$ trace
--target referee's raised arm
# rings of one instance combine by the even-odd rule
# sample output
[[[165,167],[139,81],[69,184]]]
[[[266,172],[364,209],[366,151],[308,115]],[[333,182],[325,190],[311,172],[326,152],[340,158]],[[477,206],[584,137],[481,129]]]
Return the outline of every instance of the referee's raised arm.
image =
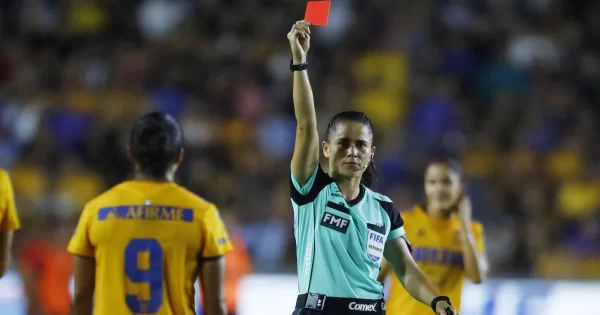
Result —
[[[295,146],[291,166],[292,174],[298,183],[302,186],[306,184],[317,166],[319,162],[319,149],[317,125],[313,94],[307,73],[307,61],[306,56],[310,46],[310,22],[306,21],[298,21],[293,26],[287,36],[290,43],[293,57],[290,67],[294,73],[293,86],[293,100],[297,125]]]

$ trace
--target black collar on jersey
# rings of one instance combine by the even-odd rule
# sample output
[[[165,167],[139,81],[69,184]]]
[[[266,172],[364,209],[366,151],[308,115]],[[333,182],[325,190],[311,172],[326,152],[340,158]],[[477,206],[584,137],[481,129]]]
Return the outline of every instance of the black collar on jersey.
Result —
[[[325,173],[320,165],[317,166],[317,173],[313,185],[310,190],[307,194],[300,194],[296,189],[294,185],[290,175],[290,192],[291,198],[298,206],[302,206],[307,204],[313,202],[320,192],[328,185],[334,182],[333,178],[330,177],[329,174]],[[366,192],[366,188],[361,184],[359,188],[359,195],[353,200],[345,202],[351,207],[359,203],[364,197]],[[339,186],[335,185],[339,192]]]
[[[351,206],[355,206],[357,204],[364,198],[366,189],[365,188],[361,183],[360,188],[359,194],[355,199],[348,201],[347,200],[347,204]]]

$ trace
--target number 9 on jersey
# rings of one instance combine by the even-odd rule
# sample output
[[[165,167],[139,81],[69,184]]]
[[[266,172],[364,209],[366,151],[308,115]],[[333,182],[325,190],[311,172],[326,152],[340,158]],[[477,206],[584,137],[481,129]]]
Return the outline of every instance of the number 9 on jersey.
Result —
[[[125,274],[132,283],[141,284],[147,284],[150,292],[149,300],[142,300],[138,294],[127,294],[125,298],[128,307],[132,313],[142,314],[150,314],[157,313],[163,303],[163,282],[162,278],[163,270],[163,250],[156,239],[134,239],[130,241],[125,250]]]

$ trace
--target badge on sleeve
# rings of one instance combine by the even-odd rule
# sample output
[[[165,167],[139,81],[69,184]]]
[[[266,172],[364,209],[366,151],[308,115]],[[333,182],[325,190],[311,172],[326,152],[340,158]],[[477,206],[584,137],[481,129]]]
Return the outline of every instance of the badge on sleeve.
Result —
[[[368,230],[369,235],[367,245],[367,252],[368,256],[372,262],[377,263],[382,259],[384,250],[385,239],[385,235],[372,230]]]

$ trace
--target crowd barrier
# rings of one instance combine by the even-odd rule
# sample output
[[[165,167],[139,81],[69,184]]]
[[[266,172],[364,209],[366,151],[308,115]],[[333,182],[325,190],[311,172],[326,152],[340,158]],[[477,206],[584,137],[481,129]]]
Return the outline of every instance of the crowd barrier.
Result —
[[[503,279],[493,279],[479,285],[474,285],[466,281],[464,288],[461,315],[596,315],[600,315],[600,308],[597,303],[600,299],[600,282],[551,281],[537,280]],[[297,280],[295,276],[287,275],[257,275],[247,276],[240,284],[238,300],[238,315],[280,315],[291,314],[294,306],[297,293]],[[22,283],[18,275],[10,271],[4,278],[0,279],[0,315],[25,315],[25,302]]]

